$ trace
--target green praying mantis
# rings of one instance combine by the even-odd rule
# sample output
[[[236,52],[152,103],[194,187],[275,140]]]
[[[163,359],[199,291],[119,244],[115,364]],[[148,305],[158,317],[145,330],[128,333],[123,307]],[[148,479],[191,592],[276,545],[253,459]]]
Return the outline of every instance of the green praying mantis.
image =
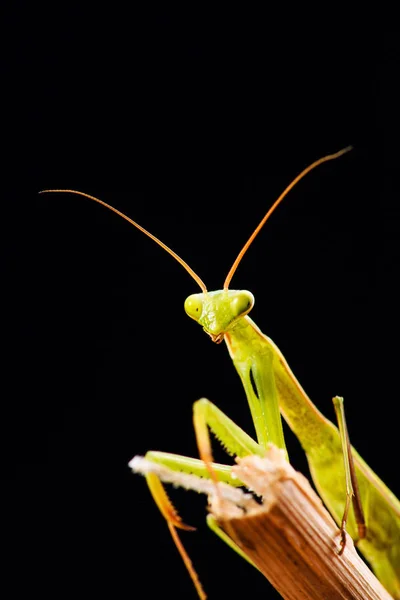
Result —
[[[309,172],[324,162],[338,158],[350,149],[346,149],[319,159],[302,171],[289,185],[270,208],[240,252],[227,276],[222,290],[209,292],[201,279],[183,260],[161,241],[131,219],[110,205],[90,195],[72,190],[44,190],[48,192],[74,193],[89,198],[116,213],[148,236],[176,259],[200,286],[201,293],[190,295],[185,302],[185,310],[189,317],[198,322],[215,343],[225,342],[246,394],[255,428],[257,441],[253,439],[212,403],[204,398],[193,405],[193,418],[200,459],[152,451],[145,454],[148,460],[178,472],[188,473],[210,479],[218,486],[219,481],[237,487],[243,484],[231,474],[231,467],[213,462],[209,432],[209,428],[231,455],[241,457],[251,454],[263,456],[268,445],[272,443],[286,453],[286,449],[281,420],[281,414],[300,442],[306,454],[314,484],[321,498],[340,527],[341,535],[341,552],[344,548],[346,531],[357,541],[357,547],[370,564],[376,576],[396,600],[400,598],[400,502],[349,444],[342,399],[337,396],[334,401],[339,428],[325,418],[311,401],[292,372],[283,355],[271,339],[264,335],[248,315],[254,305],[254,298],[250,291],[229,289],[231,279],[248,248],[271,215],[293,187]],[[191,576],[200,598],[206,598],[201,585],[175,529],[193,529],[183,523],[168,497],[159,478],[153,472],[147,472],[146,478],[153,497],[166,520],[173,538]],[[243,555],[221,531],[210,515],[207,521],[210,527],[232,547]]]

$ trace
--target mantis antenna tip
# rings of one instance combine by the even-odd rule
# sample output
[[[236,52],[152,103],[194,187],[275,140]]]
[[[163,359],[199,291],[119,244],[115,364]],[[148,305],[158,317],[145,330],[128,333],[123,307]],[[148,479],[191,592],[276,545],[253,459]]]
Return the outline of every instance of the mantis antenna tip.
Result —
[[[306,175],[316,167],[323,163],[338,158],[354,148],[350,145],[333,154],[327,155],[315,161],[307,167],[289,184],[270,208],[243,247],[234,262],[224,282],[224,290],[228,289],[232,278],[237,269],[238,266],[249,247],[266,222],[282,201],[296,184]]]
[[[207,289],[203,281],[185,261],[171,249],[159,239],[119,210],[94,196],[79,191],[67,189],[48,189],[39,191],[39,194],[50,193],[68,193],[78,195],[87,198],[100,204],[118,215],[145,234],[160,246],[168,253],[187,271],[200,287],[203,293],[207,293]]]

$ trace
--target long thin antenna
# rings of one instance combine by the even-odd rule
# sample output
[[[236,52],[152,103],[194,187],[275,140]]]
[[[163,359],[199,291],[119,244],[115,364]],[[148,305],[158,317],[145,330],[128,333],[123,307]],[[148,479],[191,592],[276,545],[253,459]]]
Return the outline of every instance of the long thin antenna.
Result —
[[[320,158],[307,167],[289,184],[267,212],[242,249],[239,253],[230,270],[224,282],[224,289],[227,290],[234,274],[238,266],[249,247],[253,241],[268,219],[293,187],[307,174],[316,167],[323,163],[337,158],[352,149],[352,145],[345,148],[333,154]]]
[[[80,191],[64,189],[50,189],[46,190],[39,191],[40,194],[47,193],[69,193],[82,196],[98,203],[102,205],[118,215],[134,226],[150,238],[176,259],[179,264],[185,269],[198,284],[204,293],[207,293],[207,289],[204,283],[201,279],[185,261],[165,244],[160,240],[144,228],[120,211],[107,203],[93,196]]]

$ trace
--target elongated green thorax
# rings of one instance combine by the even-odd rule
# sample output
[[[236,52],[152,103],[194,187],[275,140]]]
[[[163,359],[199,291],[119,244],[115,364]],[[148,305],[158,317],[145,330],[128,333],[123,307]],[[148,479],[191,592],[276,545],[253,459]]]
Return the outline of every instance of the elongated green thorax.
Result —
[[[262,334],[246,316],[254,304],[254,296],[246,290],[221,290],[204,294],[200,293],[189,296],[185,303],[185,309],[188,315],[199,323],[215,342],[220,343],[224,338],[228,346],[231,357],[243,383],[248,400],[259,444],[264,448],[271,442],[286,451],[275,383],[273,375],[273,353],[265,345]]]

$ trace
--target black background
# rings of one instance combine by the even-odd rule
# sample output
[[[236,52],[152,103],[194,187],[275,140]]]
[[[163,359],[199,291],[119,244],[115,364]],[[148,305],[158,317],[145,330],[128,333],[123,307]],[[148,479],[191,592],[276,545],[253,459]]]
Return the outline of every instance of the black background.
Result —
[[[332,395],[344,395],[352,443],[395,493],[400,494],[397,462],[398,278],[400,228],[397,183],[398,42],[389,33],[372,35],[362,26],[345,29],[319,14],[320,27],[288,31],[285,20],[262,12],[155,9],[119,8],[73,4],[47,6],[14,3],[2,19],[2,276],[2,434],[3,542],[6,555],[5,573],[15,596],[24,588],[49,598],[82,594],[117,598],[156,597],[192,598],[196,595],[143,479],[132,475],[126,465],[133,455],[156,449],[197,456],[191,417],[193,401],[205,395],[252,434],[252,427],[245,397],[224,345],[216,346],[183,312],[184,297],[199,290],[174,259],[117,216],[83,198],[64,195],[37,196],[41,188],[74,188],[99,196],[149,229],[188,261],[211,289],[220,288],[234,258],[273,200],[309,162],[352,143],[354,150],[342,158],[318,168],[291,193],[257,239],[235,275],[232,287],[250,289],[257,299],[252,318],[280,347],[300,382],[321,410],[333,420]],[[177,491],[171,493],[186,522],[198,526],[198,532],[181,536],[211,598],[262,594],[277,597],[264,579],[214,537],[204,524],[205,498]],[[287,433],[292,464],[307,474],[306,461],[297,441]]]

